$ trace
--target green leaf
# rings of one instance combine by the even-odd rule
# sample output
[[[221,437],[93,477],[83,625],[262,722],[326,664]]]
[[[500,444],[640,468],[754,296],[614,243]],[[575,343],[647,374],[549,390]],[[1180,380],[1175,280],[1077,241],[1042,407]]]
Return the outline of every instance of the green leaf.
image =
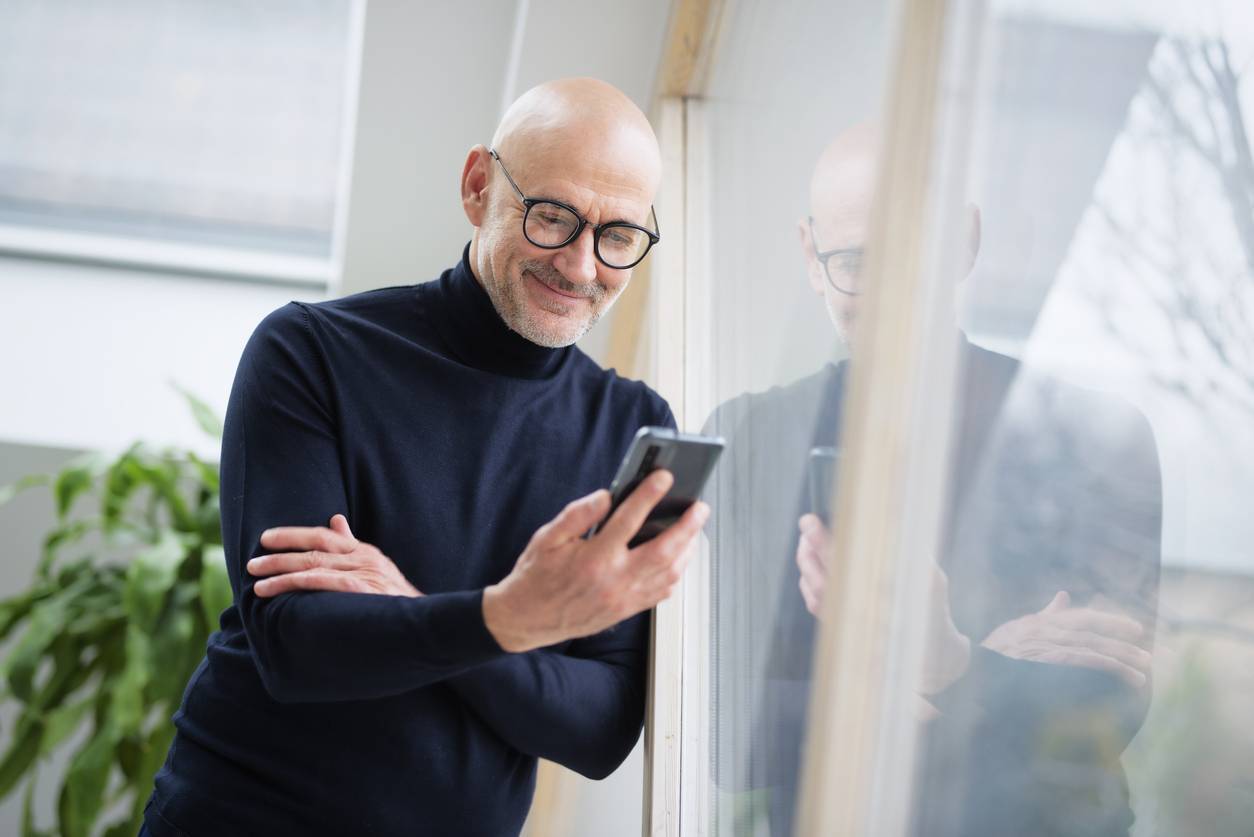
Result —
[[[181,695],[192,671],[203,655],[203,641],[196,642],[197,614],[194,606],[182,605],[175,608],[162,623],[161,628],[152,639],[151,655],[152,671],[145,706],[159,700],[176,701]]]
[[[45,659],[52,657],[52,672],[36,693],[32,694],[28,702],[30,710],[40,712],[60,704],[66,696],[83,682],[79,679],[85,667],[80,664],[81,660],[80,646],[73,636],[61,634],[53,642],[50,648],[44,655]]]
[[[62,706],[46,714],[44,718],[44,732],[40,748],[40,755],[48,755],[78,728],[98,698],[92,694],[76,702]]]
[[[35,828],[34,809],[34,797],[37,784],[38,770],[37,767],[31,769],[26,791],[23,800],[21,833],[22,837],[52,837],[49,832]]]
[[[0,486],[0,506],[9,502],[18,494],[32,487],[49,484],[52,480],[51,475],[39,474],[23,476],[17,482],[4,486]]]
[[[135,443],[107,468],[104,479],[104,492],[102,498],[102,516],[106,530],[111,530],[122,520],[130,497],[141,483],[142,474],[138,476],[133,465],[142,452],[142,444]]]
[[[220,485],[220,477],[218,468],[216,464],[208,463],[199,458],[195,453],[188,451],[187,456],[189,461],[193,466],[205,490],[216,496]]]
[[[56,478],[53,490],[56,501],[56,507],[58,519],[64,519],[72,507],[74,500],[80,495],[92,487],[94,480],[94,474],[86,467],[72,467],[61,471]]]
[[[233,595],[226,567],[224,549],[219,545],[208,545],[204,549],[200,579],[200,599],[209,632],[218,630],[221,613],[233,602]]]
[[[8,678],[9,687],[15,696],[24,702],[30,700],[32,692],[32,681],[46,650],[61,635],[70,615],[72,605],[76,597],[88,588],[90,579],[81,579],[52,597],[39,602],[33,609],[26,629],[0,666],[0,674]]]
[[[53,529],[45,537],[40,562],[37,567],[36,574],[40,577],[48,577],[61,549],[65,546],[79,541],[87,534],[100,527],[101,522],[100,518],[92,517],[68,522]]]
[[[64,837],[89,837],[91,829],[102,810],[107,782],[113,763],[113,756],[118,738],[111,725],[107,724],[97,730],[91,739],[75,754],[67,772],[60,799],[59,810],[61,831]]]
[[[139,457],[134,457],[126,466],[134,471],[135,478],[139,484],[147,485],[152,493],[152,499],[164,502],[175,526],[182,531],[192,531],[195,527],[195,520],[180,489],[181,467],[177,459],[167,458],[146,461]]]
[[[22,593],[0,602],[0,640],[5,639],[9,634],[30,612],[36,603],[52,594],[54,588],[47,584],[39,584]]]
[[[121,674],[112,684],[111,718],[113,726],[120,735],[132,735],[140,729],[144,713],[144,690],[151,676],[150,657],[150,643],[148,635],[138,628],[134,623],[127,628],[126,641],[126,662]]]
[[[0,761],[0,799],[6,798],[16,786],[25,772],[35,761],[39,753],[43,727],[39,720],[25,716],[18,723],[16,736]]]
[[[159,541],[137,554],[128,568],[124,602],[130,620],[146,633],[151,633],[163,608],[166,596],[177,577],[178,570],[187,552],[183,539],[176,532],[167,529],[162,532]]]
[[[223,435],[223,425],[221,420],[209,405],[176,383],[171,382],[172,386],[182,394],[192,411],[194,417],[202,430],[214,438],[221,439]]]
[[[144,783],[145,792],[136,794],[133,811],[133,818],[137,823],[142,817],[142,812],[148,797],[148,788],[151,784],[152,779],[164,763],[175,734],[174,724],[164,720],[151,730],[144,745],[139,770],[139,775]]]

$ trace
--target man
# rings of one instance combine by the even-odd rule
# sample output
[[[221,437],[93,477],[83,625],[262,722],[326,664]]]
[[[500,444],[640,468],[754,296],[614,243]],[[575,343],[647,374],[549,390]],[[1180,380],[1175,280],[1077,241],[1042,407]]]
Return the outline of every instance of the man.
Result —
[[[1148,703],[1151,637],[1158,583],[1161,498],[1155,442],[1145,419],[1124,404],[1038,375],[1012,359],[975,347],[959,335],[961,372],[948,504],[928,627],[930,643],[918,689],[920,717],[927,721],[914,829],[921,834],[1126,834],[1132,820],[1119,755],[1140,726]],[[727,435],[730,451],[715,482],[720,507],[748,510],[737,519],[714,518],[711,528],[722,631],[729,633],[761,594],[762,555],[788,553],[787,574],[759,673],[723,672],[718,680],[746,701],[756,680],[752,723],[722,731],[727,752],[748,752],[751,770],[720,777],[723,782],[771,789],[765,808],[772,834],[791,834],[806,720],[813,648],[827,580],[828,530],[805,492],[806,456],[811,447],[837,445],[849,364],[841,361],[787,387],[732,400],[711,418],[712,430]],[[798,223],[810,288],[820,297],[840,340],[852,348],[865,279],[861,264],[875,182],[878,136],[874,125],[862,125],[840,135],[820,156],[811,183],[811,216]],[[966,221],[969,269],[979,249],[979,214],[970,207]]]
[[[501,835],[519,832],[529,806],[538,756],[599,779],[613,771],[633,747],[643,722],[648,610],[673,591],[709,508],[697,503],[669,531],[630,551],[626,544],[672,480],[664,471],[644,483],[592,539],[581,537],[609,511],[607,485],[638,426],[675,424],[666,402],[643,385],[602,370],[572,345],[611,306],[657,237],[650,205],[661,174],[657,142],[645,117],[622,93],[601,81],[577,79],[544,84],[523,95],[505,114],[489,148],[471,148],[461,176],[462,205],[475,231],[460,263],[433,282],[377,290],[319,304],[291,304],[266,317],[244,350],[228,407],[221,465],[224,544],[235,597],[184,695],[175,738],[145,814],[152,835]]]

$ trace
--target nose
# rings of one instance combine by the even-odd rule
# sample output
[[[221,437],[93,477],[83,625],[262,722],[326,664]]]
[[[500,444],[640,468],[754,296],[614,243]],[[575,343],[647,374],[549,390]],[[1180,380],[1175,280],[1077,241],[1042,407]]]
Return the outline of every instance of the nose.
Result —
[[[585,227],[577,238],[560,250],[558,258],[554,260],[554,265],[568,280],[582,284],[590,283],[596,279],[597,267],[594,250],[594,231],[590,225]]]

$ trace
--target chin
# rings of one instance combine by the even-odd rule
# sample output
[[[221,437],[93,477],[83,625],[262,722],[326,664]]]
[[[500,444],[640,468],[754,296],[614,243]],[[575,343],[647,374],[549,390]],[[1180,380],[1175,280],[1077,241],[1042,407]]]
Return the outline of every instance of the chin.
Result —
[[[549,348],[562,348],[573,344],[586,334],[595,320],[581,323],[573,323],[568,319],[545,312],[538,314],[530,312],[513,329],[531,342]]]

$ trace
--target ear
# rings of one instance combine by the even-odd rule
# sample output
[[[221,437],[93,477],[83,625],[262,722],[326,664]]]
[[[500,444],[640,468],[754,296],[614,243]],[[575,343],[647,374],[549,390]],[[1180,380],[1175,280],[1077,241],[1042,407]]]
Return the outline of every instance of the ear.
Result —
[[[977,259],[981,244],[982,226],[981,213],[978,206],[968,203],[965,208],[966,233],[967,245],[964,263],[963,277],[970,274]]]
[[[822,266],[815,256],[816,249],[813,243],[810,226],[807,219],[803,218],[798,221],[797,227],[803,256],[806,262],[808,283],[813,291],[821,297],[825,292],[825,280]]]
[[[464,212],[471,224],[477,228],[481,226],[487,211],[488,196],[487,189],[489,181],[490,166],[492,159],[486,147],[480,144],[471,148],[464,165],[461,177],[461,195]]]

